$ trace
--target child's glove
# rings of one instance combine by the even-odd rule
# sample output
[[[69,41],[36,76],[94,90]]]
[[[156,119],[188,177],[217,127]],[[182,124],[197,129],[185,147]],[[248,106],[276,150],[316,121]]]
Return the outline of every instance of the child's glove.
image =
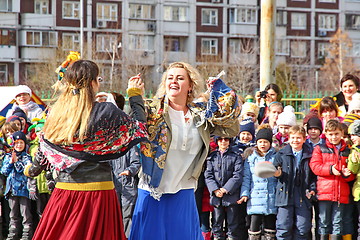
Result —
[[[36,192],[32,191],[30,192],[29,193],[29,197],[30,199],[35,201],[36,200],[38,199],[37,194]]]

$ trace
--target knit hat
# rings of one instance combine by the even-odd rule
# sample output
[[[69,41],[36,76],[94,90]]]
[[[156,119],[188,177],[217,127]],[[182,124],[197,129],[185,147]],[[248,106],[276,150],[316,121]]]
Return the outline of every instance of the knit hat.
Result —
[[[240,133],[245,131],[249,132],[252,136],[253,140],[255,137],[255,130],[254,123],[251,119],[250,117],[248,118],[247,118],[242,121],[241,120],[240,127]]]
[[[259,106],[258,108],[257,104],[250,102],[246,102],[242,105],[241,114],[239,115],[243,115],[242,116],[249,112],[252,113],[254,113],[256,116],[257,119],[259,111]]]
[[[3,126],[6,121],[6,117],[0,116],[0,128]]]
[[[355,135],[360,136],[360,120],[356,120],[351,124],[350,125],[348,129],[348,133],[352,135]]]
[[[17,116],[11,115],[13,116],[8,117],[6,121],[7,122],[12,122],[17,120],[21,122],[20,118]]]
[[[18,85],[16,88],[14,93],[15,93],[14,99],[18,94],[24,93],[28,93],[31,97],[32,94],[32,91],[31,90],[28,86],[24,85]]]
[[[16,108],[13,113],[13,116],[16,116],[20,118],[20,117],[26,119],[24,120],[28,121],[28,119],[25,113],[22,109],[18,108]]]
[[[360,115],[354,114],[348,114],[346,115],[345,116],[343,122],[344,123],[348,125],[349,125],[355,121],[356,120],[360,120]]]
[[[352,95],[352,100],[349,104],[348,111],[350,113],[354,110],[360,110],[360,93],[356,93]]]
[[[277,122],[276,122],[278,126],[281,125],[291,126],[295,126],[296,124],[296,117],[294,112],[295,112],[294,108],[290,105],[286,105],[282,113],[279,114]]]
[[[20,131],[18,131],[14,133],[13,132],[12,137],[15,143],[17,140],[23,140],[25,144],[27,140],[26,137],[26,135],[22,132]]]
[[[317,117],[311,117],[308,121],[306,127],[307,125],[307,130],[309,130],[311,128],[315,128],[319,129],[322,134],[323,128],[321,120]]]
[[[261,129],[257,132],[256,137],[256,142],[261,139],[265,139],[268,140],[271,144],[272,142],[273,134],[271,129],[269,128],[264,128],[262,129]]]

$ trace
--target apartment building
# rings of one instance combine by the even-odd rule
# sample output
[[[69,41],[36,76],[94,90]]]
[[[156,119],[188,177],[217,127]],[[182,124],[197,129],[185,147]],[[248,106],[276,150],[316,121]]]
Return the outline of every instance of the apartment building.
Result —
[[[101,64],[102,74],[108,81],[108,88],[125,88],[127,78],[132,74],[146,72],[147,84],[156,89],[165,66],[172,61],[185,61],[195,65],[205,64],[210,59],[226,67],[246,65],[258,72],[259,55],[260,11],[261,0],[101,0],[0,0],[0,85],[25,83],[32,73],[32,65],[44,63],[54,59],[58,51],[80,50],[82,32],[83,38],[83,56],[88,59],[92,59]],[[352,56],[360,64],[360,0],[276,0],[276,64],[284,62],[299,67],[298,84],[302,84],[303,79],[314,78],[314,72],[323,61],[330,38],[339,27],[347,31],[353,42]],[[244,77],[257,82],[257,74]]]

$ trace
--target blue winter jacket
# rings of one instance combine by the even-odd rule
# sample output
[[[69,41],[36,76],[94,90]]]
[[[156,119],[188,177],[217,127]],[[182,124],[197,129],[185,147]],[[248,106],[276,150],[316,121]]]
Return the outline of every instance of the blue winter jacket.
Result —
[[[262,178],[258,177],[254,174],[254,168],[256,163],[264,161],[268,161],[273,163],[276,151],[272,146],[269,151],[262,158],[255,149],[252,154],[246,159],[244,166],[244,174],[243,181],[241,189],[241,197],[246,196],[249,198],[247,202],[247,211],[248,215],[257,214],[269,215],[270,214],[277,214],[277,208],[275,205],[275,193],[277,181],[275,177],[266,178]]]
[[[1,169],[1,173],[7,176],[5,196],[8,200],[9,195],[16,196],[20,196],[29,198],[29,193],[27,184],[29,178],[24,175],[24,169],[26,165],[31,163],[31,156],[25,152],[22,152],[20,156],[18,157],[18,161],[14,163],[10,163],[11,157],[11,153],[6,154],[4,158],[3,165]]]
[[[276,193],[276,206],[281,207],[291,205],[294,203],[288,200],[293,198],[293,192],[296,183],[301,189],[301,201],[304,201],[308,208],[312,207],[310,200],[306,196],[306,190],[316,192],[316,177],[310,168],[309,163],[312,155],[312,151],[309,145],[305,144],[304,143],[301,161],[298,170],[296,167],[297,162],[293,153],[292,147],[288,145],[282,149],[276,154],[274,162],[275,167],[280,166],[282,170],[282,174],[278,178]]]
[[[211,205],[216,206],[227,206],[235,204],[240,198],[240,188],[242,181],[242,174],[243,170],[242,157],[235,149],[230,147],[222,155],[218,150],[211,153],[207,160],[207,167],[204,173],[205,181],[210,193],[210,201]],[[226,194],[224,194],[222,198],[215,197],[214,191],[220,188],[224,188],[229,192]]]

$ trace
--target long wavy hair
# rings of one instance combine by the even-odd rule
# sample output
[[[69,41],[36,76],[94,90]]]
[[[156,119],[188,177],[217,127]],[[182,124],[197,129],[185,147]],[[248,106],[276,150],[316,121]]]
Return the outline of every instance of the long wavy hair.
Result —
[[[187,100],[187,104],[190,104],[193,100],[203,96],[204,91],[205,87],[205,82],[198,71],[193,67],[189,64],[184,62],[174,62],[169,65],[167,69],[162,76],[162,80],[160,85],[156,93],[156,97],[160,98],[166,95],[166,89],[165,84],[167,76],[169,70],[173,68],[181,68],[185,69],[188,74],[190,80],[190,84],[192,88],[192,90],[188,95]]]
[[[83,141],[86,136],[91,111],[94,105],[95,97],[95,93],[92,85],[92,81],[96,81],[99,74],[99,69],[95,62],[87,60],[78,60],[69,66],[64,76],[65,86],[61,94],[58,99],[51,108],[50,114],[48,116],[43,130],[46,138],[51,142],[57,144],[70,144],[79,141]]]

